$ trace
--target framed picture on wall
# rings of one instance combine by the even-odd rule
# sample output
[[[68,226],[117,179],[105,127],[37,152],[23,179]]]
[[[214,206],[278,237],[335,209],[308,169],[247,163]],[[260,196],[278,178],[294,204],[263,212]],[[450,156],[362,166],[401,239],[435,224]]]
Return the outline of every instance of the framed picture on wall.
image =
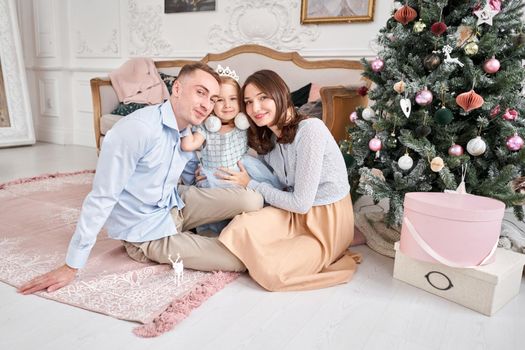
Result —
[[[165,0],[164,12],[167,13],[193,12],[208,11],[215,11],[216,7],[216,0]]]
[[[374,4],[375,0],[302,0],[301,13],[301,23],[306,24],[311,23],[315,24],[330,23],[347,23],[372,21],[373,19]]]
[[[30,102],[28,91],[19,30],[17,19],[16,5],[15,0],[0,0],[0,113],[0,147],[6,147],[31,144],[35,144],[35,139]]]
[[[7,100],[5,87],[2,70],[1,57],[0,60],[0,128],[5,127],[10,127],[10,121],[9,112],[7,106]]]

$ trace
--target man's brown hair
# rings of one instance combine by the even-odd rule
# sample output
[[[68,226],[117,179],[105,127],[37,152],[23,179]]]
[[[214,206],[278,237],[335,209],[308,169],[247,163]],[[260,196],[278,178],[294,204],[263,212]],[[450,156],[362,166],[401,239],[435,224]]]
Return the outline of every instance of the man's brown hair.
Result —
[[[248,77],[243,85],[242,92],[244,93],[245,89],[248,84],[253,84],[276,103],[276,112],[275,119],[271,122],[281,131],[281,135],[277,138],[277,142],[283,144],[292,143],[296,135],[299,123],[307,117],[297,112],[294,107],[289,88],[282,78],[276,72],[269,70],[261,70],[254,73]],[[272,140],[273,132],[267,127],[257,127],[249,117],[251,126],[248,133],[248,140],[249,146],[253,148],[258,154],[266,154],[272,150],[275,146]],[[243,103],[243,108],[245,112],[245,106]]]
[[[185,77],[190,75],[197,70],[201,70],[213,76],[216,81],[221,85],[221,81],[219,75],[210,67],[208,65],[201,62],[194,62],[196,63],[192,63],[184,65],[181,69],[178,75],[178,79]]]

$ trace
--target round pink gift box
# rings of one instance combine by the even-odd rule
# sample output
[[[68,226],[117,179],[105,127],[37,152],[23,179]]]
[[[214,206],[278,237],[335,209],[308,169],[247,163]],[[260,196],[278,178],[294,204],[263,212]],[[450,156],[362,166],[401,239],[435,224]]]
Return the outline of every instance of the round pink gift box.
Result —
[[[505,206],[503,202],[490,198],[467,194],[431,192],[414,192],[405,194],[404,203],[404,216],[400,242],[400,249],[404,254],[416,259],[436,263],[443,263],[456,267],[470,267],[492,262],[490,255],[497,244],[501,229],[501,224],[504,214]]]

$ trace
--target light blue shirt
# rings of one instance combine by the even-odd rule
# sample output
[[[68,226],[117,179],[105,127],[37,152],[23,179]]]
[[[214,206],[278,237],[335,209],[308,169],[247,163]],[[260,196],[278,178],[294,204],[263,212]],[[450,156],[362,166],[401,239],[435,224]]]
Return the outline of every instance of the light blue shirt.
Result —
[[[91,191],[85,198],[75,232],[70,242],[65,263],[74,268],[82,268],[86,263],[97,236],[104,225],[110,238],[132,242],[142,242],[154,240],[178,233],[169,211],[174,207],[183,208],[184,204],[177,191],[177,185],[181,177],[185,184],[191,184],[194,180],[194,173],[199,161],[193,152],[185,152],[180,149],[180,138],[190,131],[188,127],[180,132],[169,100],[162,104],[143,108],[118,121],[107,134],[104,139]]]

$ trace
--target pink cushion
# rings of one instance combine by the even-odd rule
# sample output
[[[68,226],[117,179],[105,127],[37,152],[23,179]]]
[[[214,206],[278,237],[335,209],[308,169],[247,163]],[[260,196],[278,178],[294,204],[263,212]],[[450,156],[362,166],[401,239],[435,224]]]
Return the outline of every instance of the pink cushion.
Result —
[[[318,100],[321,98],[320,94],[320,90],[322,86],[318,84],[314,83],[312,83],[309,94],[308,98],[308,102],[313,102]]]

